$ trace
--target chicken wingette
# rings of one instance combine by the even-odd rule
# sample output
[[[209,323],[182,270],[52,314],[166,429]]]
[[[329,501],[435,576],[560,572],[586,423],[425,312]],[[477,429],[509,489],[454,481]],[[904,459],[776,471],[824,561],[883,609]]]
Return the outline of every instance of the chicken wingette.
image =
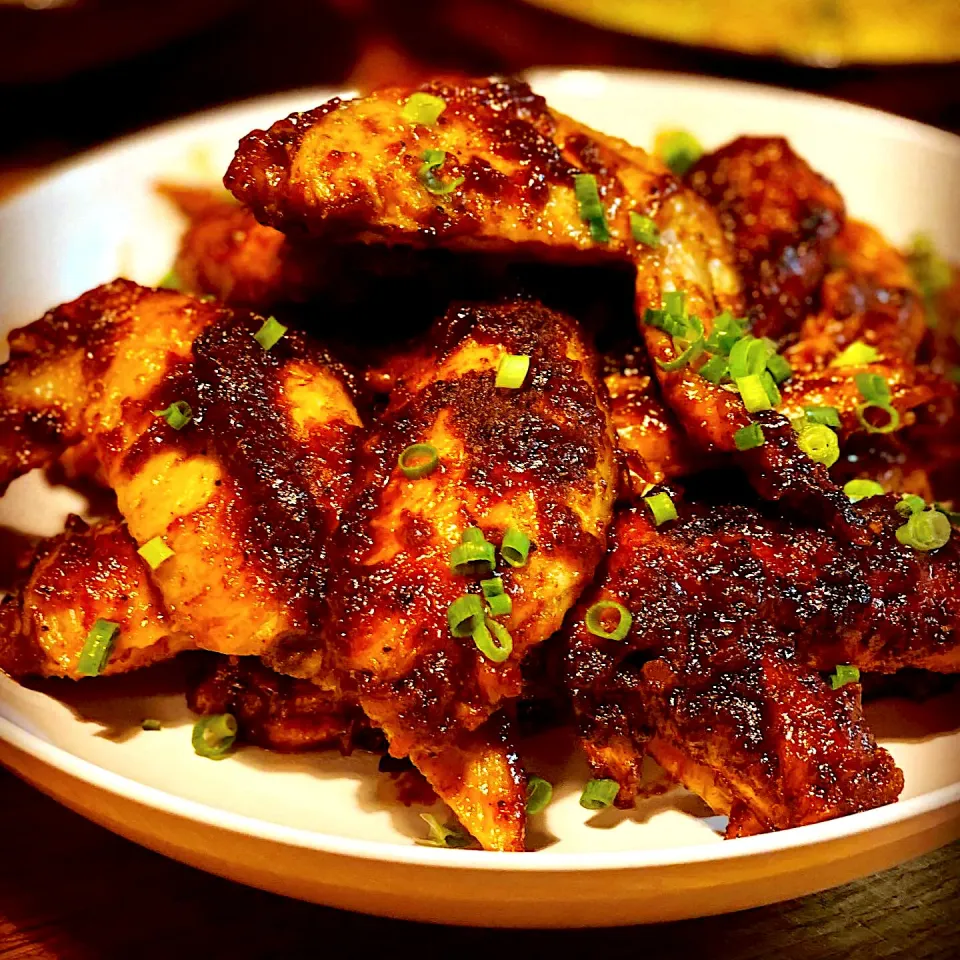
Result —
[[[0,669],[14,677],[35,676],[61,676],[79,678],[78,666],[87,636],[98,619],[116,624],[118,629],[103,674],[121,673],[164,660],[193,645],[188,635],[175,631],[173,619],[165,608],[146,561],[137,554],[135,545],[121,522],[112,518],[90,526],[72,517],[65,532],[38,545],[24,583],[0,602]]]
[[[520,694],[523,655],[557,630],[601,558],[616,496],[618,473],[613,432],[596,362],[574,322],[533,302],[518,301],[507,304],[454,306],[427,338],[432,348],[410,366],[356,457],[354,498],[337,533],[328,628],[313,661],[291,649],[288,670],[336,676],[342,690],[355,691],[368,717],[387,734],[392,755],[409,757],[478,840],[489,849],[523,849],[523,786],[510,736],[494,713]],[[460,783],[477,783],[477,789],[463,792]],[[467,776],[455,768],[465,756]]]
[[[287,639],[317,635],[327,575],[326,543],[336,525],[349,482],[350,459],[360,424],[344,374],[316,343],[291,330],[268,350],[256,338],[264,319],[248,313],[228,310],[169,291],[153,291],[122,280],[88,293],[11,336],[11,358],[0,372],[0,485],[27,468],[48,462],[72,442],[91,441],[105,481],[116,492],[118,509],[138,547],[156,541],[171,553],[152,573],[176,629],[202,648],[233,654],[258,654]]]
[[[878,538],[870,547],[846,543],[814,529],[766,517],[747,507],[680,505],[680,521],[658,529],[645,506],[622,513],[615,524],[612,549],[599,576],[570,620],[566,675],[589,757],[597,775],[614,777],[621,786],[618,802],[629,805],[636,793],[645,750],[732,821],[729,836],[808,823],[894,801],[902,786],[902,776],[887,753],[878,747],[862,716],[856,683],[832,689],[819,673],[852,667],[885,672],[911,666],[946,672],[960,671],[960,557],[955,538],[928,554],[899,542],[895,533],[908,521],[881,496],[856,505]],[[586,613],[596,603],[619,604],[631,615],[622,640],[608,637],[622,613],[609,607],[597,630],[589,628]]]

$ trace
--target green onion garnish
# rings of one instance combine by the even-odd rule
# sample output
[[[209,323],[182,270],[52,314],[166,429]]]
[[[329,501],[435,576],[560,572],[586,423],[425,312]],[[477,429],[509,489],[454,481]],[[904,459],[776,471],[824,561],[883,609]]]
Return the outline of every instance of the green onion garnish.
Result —
[[[119,623],[97,619],[87,636],[78,659],[76,670],[80,676],[96,676],[101,674],[104,670],[112,650],[115,638],[119,630]]]
[[[714,318],[710,335],[707,338],[705,345],[708,352],[719,355],[728,356],[736,343],[745,336],[746,322],[734,318],[727,310]]]
[[[723,379],[729,375],[729,364],[727,358],[721,355],[713,356],[699,368],[699,375],[715,385],[719,384]]]
[[[459,576],[489,575],[495,563],[495,550],[493,544],[486,541],[478,542],[467,541],[457,545],[452,551],[450,557],[450,572]]]
[[[669,521],[676,520],[678,516],[675,506],[669,495],[665,492],[660,492],[643,498],[653,514],[655,525],[659,526],[664,523]]]
[[[880,405],[889,405],[891,394],[890,388],[886,380],[881,375],[870,373],[858,373],[855,377],[855,382],[861,395],[866,401]]]
[[[161,724],[159,720],[151,718],[144,718],[141,723],[141,729],[145,731],[159,731],[161,728]]]
[[[781,384],[790,378],[793,373],[793,369],[788,361],[781,355],[774,353],[767,358],[766,365],[767,369],[776,383]]]
[[[901,419],[899,413],[891,404],[869,403],[860,404],[855,410],[858,420],[867,432],[886,434],[894,431],[899,427]],[[879,410],[887,417],[886,421],[879,425],[866,418],[867,411]]]
[[[632,616],[625,606],[615,601],[605,600],[593,604],[586,612],[584,622],[587,629],[592,635],[605,639],[620,641],[626,637],[632,624]],[[604,626],[603,618],[609,611],[616,611],[618,618],[617,623],[611,631]]]
[[[162,537],[158,536],[148,541],[139,548],[137,552],[146,562],[151,569],[157,569],[165,560],[174,555],[174,551],[165,543]]]
[[[820,463],[829,468],[836,463],[840,455],[839,442],[837,436],[831,428],[823,424],[809,423],[802,428],[798,435],[797,442],[801,450],[812,460]]]
[[[907,517],[911,516],[925,509],[927,505],[925,500],[920,496],[913,494],[903,494],[900,501],[896,505],[896,509],[902,516]]]
[[[517,389],[521,387],[527,375],[530,364],[530,357],[525,355],[516,355],[508,354],[501,357],[498,366],[494,385],[498,388]]]
[[[759,375],[747,375],[749,376],[736,377],[734,381],[748,412],[752,413],[771,409],[773,405],[767,389],[763,381]]]
[[[678,176],[683,176],[700,158],[703,154],[703,148],[699,141],[690,132],[683,130],[667,130],[658,134],[656,138],[656,151],[661,160]]]
[[[549,781],[537,776],[528,778],[527,792],[526,812],[528,816],[533,816],[542,812],[549,804],[552,798],[553,788]]]
[[[923,552],[939,549],[949,541],[952,533],[952,527],[949,518],[935,508],[930,508],[911,515],[905,524],[896,531],[896,537],[900,543]]]
[[[502,616],[508,616],[512,611],[512,598],[504,592],[503,582],[501,578],[496,577],[481,581],[481,588],[488,605],[491,615],[495,617]]]
[[[484,606],[480,597],[472,594],[465,594],[453,602],[447,610],[448,625],[454,637],[464,637],[472,635],[477,628],[483,624],[484,616]]]
[[[803,408],[806,420],[814,424],[822,424],[830,427],[837,428],[841,427],[841,422],[838,409],[831,406],[825,406],[817,407],[809,406]]]
[[[472,526],[464,529],[461,535],[461,543],[481,543],[486,542],[485,536],[480,528],[475,526]]]
[[[574,178],[574,188],[579,207],[579,214],[582,220],[589,225],[592,241],[599,243],[608,243],[611,236],[606,221],[606,215],[599,196],[596,178],[593,174],[576,174]]]
[[[765,444],[765,437],[761,425],[754,422],[748,426],[738,429],[734,435],[734,442],[737,449],[742,452],[757,448]]]
[[[232,714],[225,713],[207,716],[202,718],[195,723],[192,734],[192,744],[196,754],[202,757],[213,760],[220,760],[224,758],[234,745],[238,731],[238,723]]]
[[[857,667],[849,665],[837,665],[835,669],[835,673],[829,677],[832,689],[836,690],[850,683],[858,683],[860,679],[860,672]]]
[[[279,322],[272,316],[267,318],[255,335],[255,339],[264,351],[270,351],[285,334],[289,328]]]
[[[433,472],[439,461],[438,451],[431,444],[417,443],[409,446],[403,450],[398,459],[398,465],[406,478],[410,479],[419,479]]]
[[[938,502],[934,504],[934,508],[948,518],[952,525],[960,525],[960,513],[952,510],[950,505]]]
[[[438,178],[436,171],[444,162],[447,155],[446,151],[435,149],[430,149],[425,151],[422,157],[424,161],[419,170],[418,175],[420,181],[429,193],[442,196],[450,194],[465,181],[465,177],[462,176],[445,184]]]
[[[454,827],[441,825],[435,817],[429,814],[420,814],[421,819],[428,825],[428,837],[415,840],[420,845],[451,849],[470,847],[474,841],[463,829],[458,826]]]
[[[442,98],[431,94],[420,92],[414,92],[405,102],[402,109],[402,118],[409,123],[430,126],[434,124],[446,108],[447,104]]]
[[[476,627],[472,634],[473,641],[480,652],[488,659],[496,663],[502,663],[509,657],[513,649],[512,637],[506,629],[490,617],[486,617],[483,623]]]
[[[169,426],[176,430],[180,430],[190,422],[193,418],[193,411],[189,404],[185,401],[175,401],[163,410],[156,410],[152,411],[153,415],[165,419]]]
[[[629,219],[632,235],[635,241],[653,248],[658,247],[660,240],[659,230],[653,219],[630,210]]]
[[[768,370],[764,370],[760,375],[760,380],[766,391],[769,401],[775,408],[781,403],[782,397],[776,382]]]
[[[530,539],[521,531],[514,527],[508,527],[504,533],[500,548],[502,558],[512,567],[522,567],[527,561],[531,545]]]
[[[866,499],[884,494],[884,488],[877,482],[867,479],[856,479],[850,481],[843,486],[843,491],[853,503]]]
[[[684,347],[682,340],[679,345],[683,350],[670,361],[664,361],[657,358],[657,364],[664,370],[668,372],[673,372],[682,368],[693,362],[703,353],[704,345],[702,337]],[[678,349],[678,344],[675,340],[675,349]]]
[[[879,358],[879,353],[876,348],[858,339],[852,343],[846,348],[832,361],[831,366],[836,367],[843,367],[864,366],[876,362]]]
[[[737,340],[730,349],[729,360],[731,375],[734,380],[753,375],[759,376],[766,369],[769,355],[769,350],[764,341],[750,335],[746,335]]]
[[[584,788],[579,801],[581,807],[590,810],[599,810],[609,807],[614,801],[619,791],[619,786],[616,780],[609,779],[595,779],[588,782]]]
[[[907,255],[907,263],[924,299],[928,326],[934,328],[938,325],[937,298],[951,284],[951,269],[949,264],[937,251],[930,237],[925,234],[916,234],[912,239],[911,247]]]
[[[179,291],[183,290],[183,283],[175,267],[172,267],[158,283],[158,288]]]

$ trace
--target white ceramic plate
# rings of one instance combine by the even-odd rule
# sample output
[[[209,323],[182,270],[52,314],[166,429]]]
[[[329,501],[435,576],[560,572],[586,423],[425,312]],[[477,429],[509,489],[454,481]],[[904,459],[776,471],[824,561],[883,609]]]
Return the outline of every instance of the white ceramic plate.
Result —
[[[191,716],[162,672],[78,684],[50,683],[27,689],[0,677],[0,760],[70,807],[138,842],[221,875],[305,899],[393,916],[485,925],[547,926],[616,924],[669,919],[739,909],[811,892],[891,865],[957,836],[960,822],[960,705],[946,697],[924,704],[884,701],[870,711],[874,728],[906,772],[906,790],[899,804],[832,822],[761,837],[722,842],[710,812],[683,791],[643,802],[632,812],[587,813],[576,802],[586,770],[555,743],[539,744],[537,770],[558,783],[557,798],[532,832],[536,853],[510,854],[433,850],[412,843],[423,831],[418,809],[390,802],[374,758],[325,755],[283,757],[247,747],[222,764],[196,758],[189,744]],[[639,73],[555,71],[535,73],[532,83],[557,107],[595,126],[646,145],[661,126],[687,126],[710,147],[743,132],[786,134],[801,153],[838,182],[854,215],[872,220],[899,242],[918,229],[928,230],[947,254],[960,259],[960,140],[922,126],[848,105],[757,87]],[[213,184],[223,171],[240,136],[295,109],[312,107],[332,94],[321,89],[221,109],[142,134],[74,161],[0,209],[0,322],[3,332],[119,273],[150,284],[167,272],[182,224],[152,189],[158,180]],[[0,505],[0,523],[38,534],[54,534],[68,510],[83,508],[72,492],[50,489],[35,473],[16,482]],[[145,715],[162,720],[163,731],[144,734],[138,726]]]

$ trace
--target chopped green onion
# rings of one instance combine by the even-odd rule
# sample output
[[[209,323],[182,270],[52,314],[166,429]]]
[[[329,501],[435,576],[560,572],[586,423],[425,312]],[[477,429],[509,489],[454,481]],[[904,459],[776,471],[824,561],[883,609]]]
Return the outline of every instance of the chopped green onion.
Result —
[[[735,344],[745,336],[746,322],[734,318],[727,310],[714,318],[710,335],[707,337],[705,346],[709,353],[728,356]]]
[[[831,428],[822,424],[807,424],[798,435],[797,442],[800,448],[811,460],[821,463],[828,468],[834,465],[840,457],[839,442],[837,436]]]
[[[843,491],[853,503],[884,494],[884,488],[877,482],[867,479],[857,479],[849,481],[843,488]]]
[[[481,581],[481,588],[492,616],[508,616],[512,611],[512,600],[504,591],[502,578],[497,577]]]
[[[772,375],[766,369],[760,374],[760,378],[771,404],[775,407],[781,403],[782,398],[778,387]]]
[[[790,378],[793,373],[793,369],[789,362],[781,355],[774,353],[768,357],[766,364],[767,369],[776,383],[781,384]]]
[[[97,619],[86,637],[78,659],[76,670],[80,676],[96,676],[101,674],[104,670],[112,650],[115,638],[119,630],[119,624],[102,619]]]
[[[402,109],[402,118],[409,123],[430,126],[434,124],[446,108],[447,104],[442,98],[431,94],[420,92],[414,92],[405,102]]]
[[[856,409],[856,417],[867,432],[886,434],[894,431],[899,427],[901,419],[898,411],[889,404],[869,403],[860,404]],[[885,423],[877,425],[867,419],[866,413],[871,410],[880,410],[886,415],[887,419]]]
[[[659,230],[653,219],[630,210],[629,219],[632,235],[635,241],[653,248],[658,247],[660,240]]]
[[[482,543],[487,541],[483,532],[479,527],[473,526],[464,529],[461,535],[461,543]]]
[[[453,636],[460,638],[472,635],[477,628],[483,624],[484,614],[484,606],[480,597],[472,594],[465,594],[453,602],[447,610],[448,625]]]
[[[765,385],[760,376],[756,375],[750,375],[735,378],[735,383],[744,404],[748,412],[753,413],[770,409],[774,407]]]
[[[428,837],[415,840],[420,845],[451,849],[457,849],[471,846],[474,841],[462,828],[441,825],[435,817],[429,814],[420,814],[421,819],[428,825]]]
[[[283,337],[289,328],[279,322],[272,316],[267,318],[255,335],[255,339],[264,351],[270,351],[276,344]]]
[[[435,149],[428,149],[422,155],[424,162],[419,169],[418,176],[421,183],[431,194],[443,196],[451,193],[465,181],[465,177],[462,176],[445,184],[437,177],[436,171],[444,162],[447,155],[446,151]]]
[[[152,411],[153,415],[165,419],[169,426],[176,430],[180,430],[190,422],[193,418],[193,413],[192,409],[188,403],[184,401],[174,401],[170,406],[163,410],[156,410]]]
[[[717,386],[723,379],[729,375],[729,364],[726,358],[720,355],[716,355],[711,357],[708,361],[701,366],[698,371],[701,377]]]
[[[858,683],[860,679],[860,672],[857,667],[849,665],[837,665],[835,669],[835,673],[829,677],[832,689],[836,690],[850,683]]]
[[[656,138],[656,153],[666,166],[678,176],[683,176],[700,158],[703,154],[703,148],[699,141],[690,132],[683,130],[667,130],[658,134]]]
[[[513,649],[512,637],[505,628],[490,617],[486,617],[483,623],[476,627],[471,636],[476,646],[485,657],[495,663],[501,663],[508,659]]]
[[[514,527],[508,527],[504,533],[500,548],[501,556],[511,567],[522,567],[527,561],[531,545],[530,539],[521,531]]]
[[[933,507],[911,515],[905,524],[896,531],[898,542],[923,552],[939,549],[949,541],[952,531],[951,523],[947,516]]]
[[[891,394],[890,388],[886,380],[881,375],[870,373],[858,373],[855,377],[855,382],[860,393],[866,401],[882,405],[888,405]]]
[[[480,584],[483,595],[486,599],[505,594],[502,578],[498,577],[492,577],[492,578],[481,581]]]
[[[830,406],[824,406],[818,407],[808,406],[803,408],[806,420],[814,424],[821,424],[838,429],[841,425],[841,420],[837,408]]]
[[[450,572],[460,576],[489,575],[495,563],[495,552],[493,544],[485,541],[481,543],[471,542],[461,543],[452,550],[450,557]]]
[[[742,452],[757,448],[764,445],[765,441],[765,437],[761,425],[754,422],[748,426],[738,429],[734,435],[734,442],[737,449]]]
[[[664,361],[657,358],[657,364],[665,371],[672,372],[681,369],[694,361],[703,353],[704,345],[704,340],[701,338],[690,343],[673,359],[669,361]],[[678,349],[678,341],[674,340],[674,350]],[[679,341],[681,347],[684,341]]]
[[[161,724],[159,720],[151,718],[146,718],[142,720],[141,729],[145,731],[159,731],[161,728]]]
[[[681,337],[687,332],[687,322],[685,316],[672,314],[666,307],[659,309],[646,308],[643,321],[647,325],[652,326],[674,337]]]
[[[595,176],[591,174],[576,174],[574,178],[574,188],[581,219],[589,225],[592,241],[604,244],[610,240],[610,234],[607,226],[605,212],[601,202]]]
[[[632,616],[625,606],[615,601],[605,600],[593,604],[586,612],[584,622],[587,629],[592,635],[605,639],[620,641],[626,637],[632,624]],[[608,611],[615,611],[618,616],[617,624],[611,631],[604,626],[603,617]]]
[[[846,348],[832,361],[831,366],[836,367],[843,367],[864,366],[876,362],[879,358],[879,353],[876,348],[858,339],[852,343]]]
[[[192,737],[192,744],[196,754],[207,759],[219,760],[224,758],[234,745],[238,731],[238,724],[233,715],[228,713],[205,716],[197,721],[193,728]]]
[[[731,375],[734,380],[753,375],[759,376],[766,368],[769,355],[768,348],[764,341],[747,334],[736,341],[730,350],[729,359]]]
[[[595,779],[588,782],[582,792],[579,803],[581,807],[590,810],[599,810],[609,807],[614,801],[619,791],[619,786],[616,780],[609,779]]]
[[[527,798],[526,807],[527,816],[534,816],[542,812],[550,803],[553,793],[553,788],[549,781],[537,776],[532,776],[528,781],[526,794]]]
[[[669,290],[664,292],[662,300],[663,304],[663,308],[669,315],[681,317],[685,315],[686,311],[686,296],[685,292],[677,290]]]
[[[900,501],[896,505],[896,509],[902,516],[909,517],[925,509],[927,505],[925,500],[920,496],[912,494],[903,494]]]
[[[175,267],[172,267],[158,283],[158,288],[164,289],[168,289],[176,291],[182,291],[183,287],[183,283]]]
[[[527,375],[530,364],[530,357],[525,355],[514,355],[508,354],[501,357],[498,366],[494,385],[498,388],[517,389],[521,387]]]
[[[675,506],[669,495],[665,492],[660,492],[643,498],[644,502],[648,505],[654,517],[655,524],[658,526],[669,521],[676,520],[678,516]]]
[[[438,451],[432,445],[423,443],[409,445],[403,450],[398,459],[398,465],[406,478],[410,479],[419,479],[433,472],[439,461]]]
[[[146,562],[150,568],[155,570],[166,560],[173,556],[174,552],[164,541],[161,536],[157,536],[148,541],[139,548],[137,552]]]

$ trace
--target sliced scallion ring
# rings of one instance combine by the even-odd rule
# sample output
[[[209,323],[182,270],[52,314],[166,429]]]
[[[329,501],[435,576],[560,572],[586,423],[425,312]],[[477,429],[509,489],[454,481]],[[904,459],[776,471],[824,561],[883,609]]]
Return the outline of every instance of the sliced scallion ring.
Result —
[[[735,384],[747,411],[751,413],[772,409],[773,404],[764,382],[759,375],[748,375],[734,378]]]
[[[700,367],[698,373],[702,377],[712,384],[717,385],[721,383],[729,374],[729,364],[727,358],[721,355],[715,355]]]
[[[839,458],[840,454],[839,442],[836,433],[829,427],[823,424],[809,423],[798,434],[797,441],[799,448],[812,460],[822,464],[828,468],[833,466]]]
[[[737,449],[742,452],[757,448],[764,445],[765,438],[761,424],[754,423],[739,429],[734,433],[734,443]]]
[[[737,340],[730,349],[729,360],[731,376],[734,380],[753,375],[758,376],[766,369],[769,356],[768,348],[764,341],[750,335],[746,335]]]
[[[457,849],[469,847],[475,842],[460,826],[453,827],[440,824],[436,818],[429,814],[420,814],[421,819],[428,825],[428,837],[420,838],[415,841],[420,845],[451,849]]]
[[[197,721],[193,727],[192,738],[192,744],[196,754],[207,759],[216,760],[221,760],[227,755],[235,743],[238,731],[237,721],[232,714],[226,713],[206,716]]]
[[[500,358],[496,374],[495,383],[496,388],[517,389],[522,386],[529,370],[530,362],[530,357],[525,355],[515,355],[507,354]]]
[[[533,776],[528,779],[526,795],[527,796],[526,809],[528,816],[535,816],[542,812],[550,803],[553,793],[553,788],[549,781],[537,776]]]
[[[486,617],[483,623],[476,627],[472,634],[473,640],[479,651],[488,659],[496,663],[501,663],[508,659],[513,649],[513,641],[511,635],[505,628],[490,617]]]
[[[471,541],[458,544],[452,551],[450,557],[450,572],[458,576],[489,575],[495,564],[495,550],[493,544],[486,541],[476,542]]]
[[[653,219],[648,216],[640,214],[634,211],[630,211],[629,218],[632,236],[636,242],[654,248],[658,247],[660,240],[659,230]]]
[[[522,531],[515,527],[508,527],[504,532],[500,548],[501,555],[505,562],[514,567],[523,567],[527,562],[532,542]]]
[[[901,419],[899,412],[892,405],[869,402],[857,405],[855,412],[859,422],[867,432],[885,434],[890,433],[898,429]],[[881,411],[886,418],[886,422],[878,425],[866,416],[871,411]]]
[[[678,176],[683,176],[700,158],[703,154],[703,147],[693,134],[685,130],[664,130],[657,135],[655,143],[655,152],[665,165]]]
[[[137,551],[139,555],[143,558],[150,568],[155,570],[166,560],[173,556],[174,552],[164,541],[162,537],[157,536],[143,544]]]
[[[916,550],[924,552],[940,549],[951,539],[952,527],[948,517],[933,507],[911,515],[905,524],[895,532],[899,542]]]
[[[151,732],[159,731],[162,727],[162,726],[159,720],[152,718],[144,718],[141,723],[141,730]]]
[[[477,628],[483,624],[484,616],[484,606],[480,597],[472,594],[465,594],[453,602],[447,610],[448,625],[453,636],[458,637],[471,636]]]
[[[398,459],[398,465],[404,476],[410,479],[419,479],[433,472],[437,467],[439,460],[438,451],[431,444],[420,443],[409,446],[403,450]]]
[[[615,601],[607,600],[595,603],[587,609],[584,620],[585,626],[590,633],[603,639],[622,641],[627,635],[632,624],[632,616],[625,606]],[[617,622],[613,629],[608,629],[604,624],[604,616],[610,612],[615,612],[617,616]]]
[[[847,347],[832,361],[831,366],[841,368],[859,366],[865,366],[875,362],[879,359],[879,353],[876,348],[861,340],[856,340]]]
[[[675,505],[667,492],[659,492],[643,498],[653,515],[655,524],[658,526],[666,522],[676,520],[678,516]]]
[[[867,479],[856,479],[844,484],[843,491],[853,503],[866,499],[884,494],[884,488],[877,482]]]
[[[165,419],[169,426],[174,429],[179,431],[193,419],[193,412],[191,406],[185,401],[175,401],[163,410],[156,410],[152,411],[153,415]]]
[[[607,243],[611,238],[606,219],[606,215],[599,194],[596,178],[593,174],[574,174],[574,190],[579,209],[579,214],[582,220],[588,224],[593,242]]]
[[[408,123],[429,126],[433,125],[446,108],[446,101],[438,96],[422,92],[414,92],[405,102],[402,109],[402,118]]]
[[[839,428],[841,425],[841,420],[837,408],[830,406],[808,406],[803,408],[806,420],[814,424],[822,424],[834,428]]]
[[[614,802],[619,791],[619,784],[613,779],[595,779],[588,782],[583,789],[579,802],[581,807],[590,810],[598,810],[608,808]]]
[[[86,637],[77,663],[76,672],[82,676],[96,676],[101,674],[105,668],[114,644],[115,638],[119,631],[119,623],[98,618]]]
[[[926,507],[926,501],[920,496],[913,494],[903,494],[900,501],[896,505],[896,509],[902,516],[909,517],[925,509]]]
[[[255,339],[264,351],[269,352],[286,333],[288,331],[288,327],[278,322],[275,317],[272,316],[267,318],[255,335]]]
[[[830,676],[830,682],[833,690],[837,690],[846,685],[852,683],[858,683],[860,679],[860,671],[856,666],[846,665],[837,665],[835,669],[835,673]]]

